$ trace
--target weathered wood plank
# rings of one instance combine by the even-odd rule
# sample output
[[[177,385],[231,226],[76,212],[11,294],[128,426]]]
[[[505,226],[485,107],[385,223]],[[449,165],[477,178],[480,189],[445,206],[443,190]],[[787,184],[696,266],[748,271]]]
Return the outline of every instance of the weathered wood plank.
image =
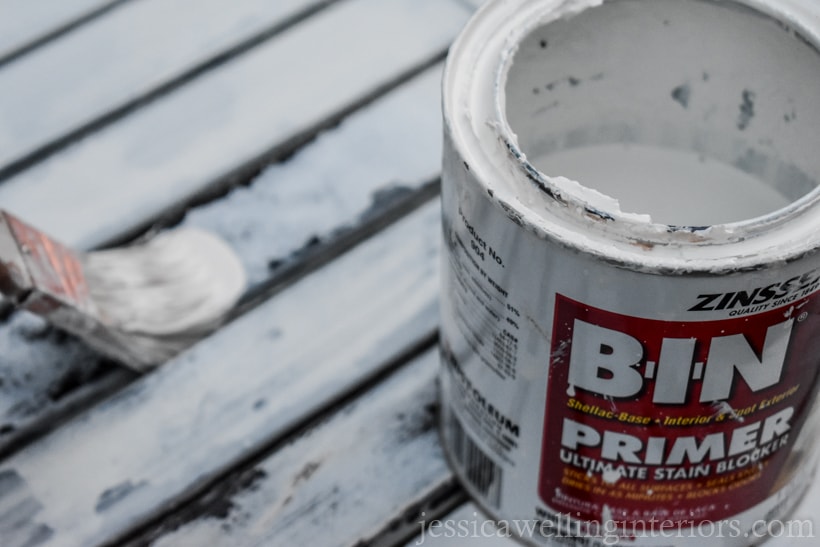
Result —
[[[22,485],[18,490],[32,510],[21,517],[0,521],[11,528],[0,533],[26,536],[45,527],[52,532],[41,545],[91,545],[114,540],[134,526],[162,512],[293,427],[389,365],[391,361],[432,335],[437,323],[438,205],[435,201],[277,296],[138,382],[5,461],[0,468],[0,476],[14,477]]]
[[[241,50],[245,42],[255,43],[288,25],[291,20],[327,4],[330,0],[161,0],[141,0],[130,3],[35,51],[0,70],[0,164],[0,178],[75,138],[105,119],[121,115],[130,106],[166,90],[177,82],[188,78],[236,50]]]
[[[446,511],[446,507],[429,507],[432,502],[446,503],[451,488],[435,488],[447,483],[450,473],[442,455],[436,432],[437,412],[435,379],[438,368],[438,351],[428,352],[325,420],[278,449],[265,459],[228,478],[186,509],[129,544],[162,547],[197,545],[233,547],[256,545],[296,545],[347,546],[379,538],[379,544],[385,544],[386,533],[401,539],[421,529],[418,523],[427,511]]]
[[[468,16],[468,10],[450,0],[351,0],[335,4],[227,65],[206,74],[168,96],[139,110],[136,114],[88,138],[56,156],[0,185],[0,203],[45,230],[57,233],[69,244],[87,248],[141,225],[164,212],[179,210],[180,203],[215,187],[226,187],[237,171],[261,165],[278,150],[287,149],[288,141],[303,139],[391,84],[414,69],[440,57]],[[78,196],[94,196],[82,207],[65,207],[67,203],[77,204]]]
[[[104,11],[123,2],[123,0],[54,0],[50,2],[25,0],[0,0],[0,64],[29,50],[46,41],[71,29]]]
[[[391,210],[390,197],[414,199],[417,191],[438,172],[440,162],[441,124],[438,110],[440,69],[438,65],[345,119],[339,126],[325,133],[283,163],[271,167],[247,187],[239,188],[223,199],[192,209],[183,223],[211,230],[226,238],[239,255],[249,273],[252,290],[280,277],[288,267],[298,268],[308,260],[316,241],[334,248],[343,234],[366,230],[380,213]],[[56,423],[60,417],[135,377],[124,370],[116,370],[76,341],[46,328],[40,320],[20,313],[0,328],[0,454],[9,452]]]

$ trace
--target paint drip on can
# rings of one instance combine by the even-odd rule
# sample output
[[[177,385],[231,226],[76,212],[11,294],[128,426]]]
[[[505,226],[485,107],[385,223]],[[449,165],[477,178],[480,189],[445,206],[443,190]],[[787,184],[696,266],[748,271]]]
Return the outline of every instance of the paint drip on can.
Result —
[[[759,524],[787,517],[812,481],[818,459],[820,363],[820,147],[820,9],[809,0],[495,0],[482,7],[451,50],[444,81],[443,273],[441,350],[442,438],[451,466],[475,500],[497,519],[535,522],[525,541],[539,545],[747,545],[762,541]]]

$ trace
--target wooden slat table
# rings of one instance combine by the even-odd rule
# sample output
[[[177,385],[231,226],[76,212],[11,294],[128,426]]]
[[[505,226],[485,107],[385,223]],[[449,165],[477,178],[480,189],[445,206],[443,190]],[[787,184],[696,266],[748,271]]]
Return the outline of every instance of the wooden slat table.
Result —
[[[144,377],[131,373],[30,315],[6,311],[0,329],[0,547],[120,545],[411,545],[419,541],[420,521],[438,518],[485,519],[468,501],[446,465],[436,433],[438,203],[441,138],[439,82],[446,49],[477,5],[477,0],[0,0],[0,204],[80,249],[90,250],[182,224],[213,230],[233,245],[248,271],[249,288],[226,327]],[[424,538],[429,545],[511,545],[505,538]],[[816,519],[820,488],[816,484],[798,516]],[[771,545],[817,545],[816,540],[780,540]]]

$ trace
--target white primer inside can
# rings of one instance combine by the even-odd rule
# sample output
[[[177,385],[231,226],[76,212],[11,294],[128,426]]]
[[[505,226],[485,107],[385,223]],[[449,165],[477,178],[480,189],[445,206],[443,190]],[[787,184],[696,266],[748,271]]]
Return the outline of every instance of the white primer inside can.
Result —
[[[445,139],[443,201],[445,252],[442,298],[442,439],[452,466],[474,498],[497,519],[532,521],[537,532],[522,538],[537,545],[747,545],[756,541],[756,523],[787,516],[809,484],[817,461],[817,371],[820,366],[820,164],[820,100],[820,9],[807,0],[502,0],[489,2],[474,18],[451,51],[444,83]],[[699,534],[704,523],[725,523],[722,533]],[[656,522],[669,522],[676,535],[663,535]]]
[[[653,221],[672,225],[707,226],[729,222],[737,222],[767,214],[787,206],[791,201],[776,189],[757,178],[735,167],[694,152],[632,144],[601,144],[579,148],[566,149],[530,161],[541,173],[555,173],[580,182],[585,186],[610,196],[617,196],[620,209],[628,213],[641,213],[649,215]]]

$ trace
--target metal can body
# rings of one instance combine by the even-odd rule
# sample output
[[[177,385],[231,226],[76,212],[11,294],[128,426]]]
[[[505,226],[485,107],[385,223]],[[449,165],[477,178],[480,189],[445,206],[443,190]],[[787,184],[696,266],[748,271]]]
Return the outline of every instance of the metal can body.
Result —
[[[551,89],[539,87],[532,104],[517,114],[503,111],[523,95],[508,82],[518,79],[510,58],[527,57],[561,42],[560,25],[601,6],[601,2],[519,2],[493,3],[483,10],[454,49],[445,78],[444,233],[441,346],[442,438],[452,466],[473,497],[496,519],[525,523],[510,532],[538,545],[748,545],[761,541],[760,524],[788,516],[810,483],[817,463],[817,392],[820,369],[820,257],[818,253],[816,181],[784,208],[745,223],[708,227],[661,225],[639,215],[622,212],[601,194],[591,194],[571,181],[545,175],[526,158],[534,143],[561,148],[581,134],[594,135],[584,145],[623,138],[663,145],[720,140],[708,128],[689,132],[687,122],[634,121],[633,128],[614,132],[615,118],[580,127],[558,120],[541,134],[526,125],[542,107],[567,98],[541,100]],[[815,162],[789,159],[803,173],[789,180],[817,181]],[[570,93],[581,77],[556,72],[546,79]],[[515,35],[506,16],[517,9],[529,26]],[[591,67],[589,81],[605,81],[607,70]],[[640,0],[613,1],[629,10]],[[680,93],[662,82],[679,106]],[[482,77],[487,79],[488,99],[481,96]],[[735,118],[733,131],[747,135]],[[557,38],[549,31],[558,22]]]

